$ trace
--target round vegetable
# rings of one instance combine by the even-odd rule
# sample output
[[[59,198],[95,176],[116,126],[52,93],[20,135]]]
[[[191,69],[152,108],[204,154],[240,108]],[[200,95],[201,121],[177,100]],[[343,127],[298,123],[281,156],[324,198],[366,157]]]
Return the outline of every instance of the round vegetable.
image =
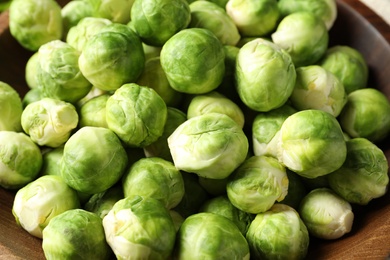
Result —
[[[42,166],[42,156],[40,148],[24,133],[11,131],[0,131],[0,186],[1,186],[7,189],[18,189],[32,181],[37,177]]]
[[[215,179],[222,179],[227,177],[245,160],[249,147],[249,142],[242,129],[235,121],[225,114],[213,113],[209,113],[189,119],[177,128],[168,139],[168,145],[170,149],[174,164],[179,170],[195,173],[200,176]]]
[[[63,156],[60,164],[61,174],[67,184],[78,191],[91,194],[102,192],[113,186],[121,177],[127,165],[128,159],[127,154],[119,139],[114,132],[106,128],[86,126],[80,129],[71,136],[64,146]]]
[[[160,56],[161,58],[161,65],[166,74],[168,80],[172,88],[180,92],[191,94],[201,94],[209,92],[217,88],[223,79],[225,68],[224,60],[225,56],[223,46],[220,41],[210,30],[202,28],[188,28],[177,33],[168,40],[162,48]]]
[[[129,22],[131,18],[130,13],[135,0],[87,0],[90,4],[92,6],[93,12],[92,16],[104,18],[109,20],[115,23],[125,24]]]
[[[0,81],[0,108],[1,112],[0,123],[0,131],[13,131],[18,132],[22,130],[21,121],[21,117],[23,110],[23,105],[22,100],[18,92],[12,87],[8,84],[4,82]]]

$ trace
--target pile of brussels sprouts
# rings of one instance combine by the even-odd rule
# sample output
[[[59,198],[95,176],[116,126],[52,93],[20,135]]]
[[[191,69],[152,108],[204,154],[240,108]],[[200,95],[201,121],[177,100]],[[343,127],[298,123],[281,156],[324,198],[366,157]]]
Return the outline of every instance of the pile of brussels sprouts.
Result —
[[[390,102],[384,94],[368,84],[368,65],[359,51],[349,46],[329,46],[329,34],[337,15],[336,2],[332,0],[197,0],[72,0],[62,7],[53,0],[13,0],[9,10],[10,34],[32,54],[24,69],[29,91],[22,97],[8,82],[0,82],[0,186],[16,192],[12,212],[18,224],[32,235],[42,239],[42,248],[47,259],[210,259],[303,259],[307,255],[310,237],[337,239],[352,231],[354,218],[353,205],[364,205],[386,193],[388,182],[388,160],[377,144],[390,134]]]

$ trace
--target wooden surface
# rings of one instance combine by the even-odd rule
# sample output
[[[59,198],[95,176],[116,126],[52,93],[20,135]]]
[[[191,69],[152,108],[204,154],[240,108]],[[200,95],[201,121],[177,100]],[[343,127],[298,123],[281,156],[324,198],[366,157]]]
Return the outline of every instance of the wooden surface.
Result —
[[[331,32],[331,44],[343,44],[355,47],[363,53],[370,67],[370,73],[369,86],[379,88],[390,98],[390,27],[381,18],[359,1],[353,0],[338,0],[339,13],[338,18]],[[307,259],[384,259],[390,255],[390,192],[383,197],[375,200],[365,207],[354,207],[355,217],[353,229],[351,233],[338,240],[330,241],[323,241],[312,238]],[[7,259],[31,259],[38,260],[44,258],[41,246],[41,240],[32,236],[16,225],[11,209],[15,192],[0,188],[0,260]],[[3,12],[0,16],[0,80],[11,82],[23,94],[26,90],[26,85],[23,76],[23,65],[31,53],[24,50],[11,38],[7,24],[8,14]],[[384,150],[390,162],[390,137],[379,145]]]

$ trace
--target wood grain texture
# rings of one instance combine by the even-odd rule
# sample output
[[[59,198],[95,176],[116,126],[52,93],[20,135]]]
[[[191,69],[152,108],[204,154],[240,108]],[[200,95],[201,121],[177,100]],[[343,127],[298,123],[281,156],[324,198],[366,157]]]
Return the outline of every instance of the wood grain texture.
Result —
[[[339,13],[335,25],[331,31],[330,45],[341,44],[349,45],[358,49],[362,52],[369,65],[370,71],[369,86],[381,89],[390,100],[390,27],[375,13],[358,0],[337,0]],[[325,241],[312,238],[310,248],[306,259],[385,259],[390,253],[390,192],[383,197],[375,200],[365,207],[354,207],[355,219],[352,232],[340,239],[332,241]],[[41,246],[41,240],[30,235],[17,225],[11,211],[15,191],[11,191],[0,188],[0,259],[32,259],[36,260],[45,259]],[[25,50],[11,37],[8,26],[8,12],[0,14],[0,80],[11,83],[23,95],[28,89],[24,79],[24,64],[32,53]],[[379,145],[384,150],[390,162],[390,137]],[[68,1],[60,1],[62,6]]]

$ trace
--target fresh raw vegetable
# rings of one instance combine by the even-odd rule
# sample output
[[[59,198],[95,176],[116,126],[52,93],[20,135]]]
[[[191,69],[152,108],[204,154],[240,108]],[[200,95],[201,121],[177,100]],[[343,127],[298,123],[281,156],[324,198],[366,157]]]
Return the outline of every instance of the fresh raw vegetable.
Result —
[[[353,229],[354,205],[363,206],[384,195],[389,187],[388,162],[378,143],[390,135],[390,102],[385,95],[368,84],[369,67],[359,51],[349,46],[329,46],[329,31],[337,16],[335,0],[302,1],[276,0],[225,1],[189,0],[71,0],[62,9],[52,0],[28,1],[14,0],[10,8],[10,27],[12,36],[32,54],[25,65],[26,96],[21,96],[6,82],[0,82],[0,187],[16,191],[13,210],[15,222],[32,235],[41,238],[46,259],[73,258],[107,259],[111,256],[120,259],[304,259],[308,251],[311,237],[328,240],[341,238]],[[49,9],[53,15],[49,23]]]

